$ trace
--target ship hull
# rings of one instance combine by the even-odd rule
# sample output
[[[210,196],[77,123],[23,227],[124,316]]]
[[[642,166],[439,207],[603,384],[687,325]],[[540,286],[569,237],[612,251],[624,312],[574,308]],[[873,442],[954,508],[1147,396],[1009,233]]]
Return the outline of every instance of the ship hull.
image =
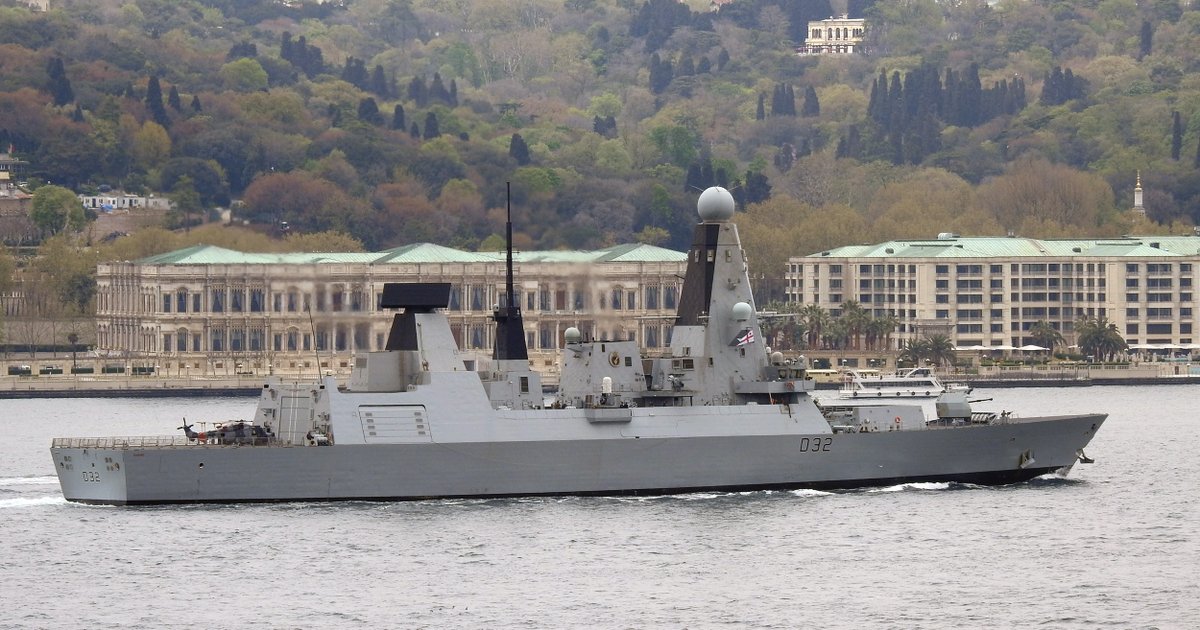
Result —
[[[835,489],[934,481],[994,484],[1018,482],[1051,472],[1069,470],[1106,416],[1100,414],[1017,420],[1003,424],[865,433],[599,437],[587,439],[341,445],[320,447],[187,445],[163,447],[55,447],[51,449],[65,498],[75,502],[118,505],[289,501],[402,500],[431,498],[569,495],[667,494],[696,491],[806,488]]]

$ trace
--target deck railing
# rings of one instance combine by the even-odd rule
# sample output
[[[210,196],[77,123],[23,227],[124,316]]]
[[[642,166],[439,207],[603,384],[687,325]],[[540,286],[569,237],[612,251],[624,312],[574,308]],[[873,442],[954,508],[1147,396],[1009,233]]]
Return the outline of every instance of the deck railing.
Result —
[[[231,443],[220,444],[214,439],[204,442],[188,438],[182,435],[165,436],[96,437],[66,437],[52,438],[52,448],[94,448],[125,449],[177,447],[211,447],[292,446],[290,443],[273,439],[266,443],[252,444],[249,439],[244,442],[235,444]]]

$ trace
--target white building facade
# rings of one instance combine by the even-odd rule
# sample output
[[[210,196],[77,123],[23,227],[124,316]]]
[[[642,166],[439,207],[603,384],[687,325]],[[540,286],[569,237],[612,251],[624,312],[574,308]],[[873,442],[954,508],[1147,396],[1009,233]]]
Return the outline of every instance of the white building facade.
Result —
[[[786,277],[788,301],[819,305],[836,315],[844,302],[854,300],[875,317],[891,315],[900,322],[893,340],[896,344],[934,334],[948,334],[956,346],[1020,346],[1031,342],[1028,330],[1042,320],[1061,332],[1068,344],[1074,343],[1074,323],[1081,318],[1104,318],[1115,325],[1128,344],[1194,344],[1197,340],[1196,282],[1200,263],[1200,236],[1137,236],[1089,240],[1040,240],[1021,238],[981,238],[942,234],[937,239],[889,242],[873,245],[849,246],[789,259]]]
[[[850,54],[861,50],[866,34],[866,20],[861,18],[850,19],[845,15],[808,23],[807,36],[803,45],[796,49],[799,55]]]
[[[383,349],[393,313],[377,307],[385,282],[449,282],[452,296],[447,312],[459,347],[484,357],[490,355],[494,334],[491,312],[504,295],[504,253],[473,253],[422,243],[377,253],[287,254],[249,254],[204,245],[135,261],[100,264],[97,275],[97,350],[101,355],[137,359],[166,371],[270,371],[337,370],[348,367],[355,353]],[[575,327],[592,338],[635,339],[649,352],[667,345],[687,255],[647,245],[625,245],[592,252],[523,252],[515,254],[515,273],[531,361],[537,370],[554,370],[566,327]]]

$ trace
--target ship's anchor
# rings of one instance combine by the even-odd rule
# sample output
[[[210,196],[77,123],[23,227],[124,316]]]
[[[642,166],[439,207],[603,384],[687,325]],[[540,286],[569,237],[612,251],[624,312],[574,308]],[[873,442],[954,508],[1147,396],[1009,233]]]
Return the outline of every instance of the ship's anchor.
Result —
[[[1076,453],[1077,458],[1079,462],[1085,464],[1089,464],[1094,463],[1094,459],[1087,457],[1083,449],[1079,449]]]

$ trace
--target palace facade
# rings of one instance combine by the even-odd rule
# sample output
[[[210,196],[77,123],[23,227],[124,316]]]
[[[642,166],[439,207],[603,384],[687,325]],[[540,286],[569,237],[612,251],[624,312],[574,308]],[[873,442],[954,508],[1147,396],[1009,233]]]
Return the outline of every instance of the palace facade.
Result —
[[[861,50],[865,39],[866,29],[866,20],[861,18],[849,19],[847,15],[808,22],[807,36],[803,44],[796,49],[799,55],[849,54]]]
[[[503,252],[466,252],[430,244],[415,244],[382,252],[279,254],[245,253],[203,245],[133,261],[100,264],[97,273],[97,351],[103,356],[130,357],[169,373],[238,370],[248,372],[321,370],[336,371],[349,367],[354,353],[383,350],[393,314],[378,307],[385,282],[449,282],[452,296],[447,312],[459,347],[479,357],[489,356],[495,330],[490,315],[505,293],[505,257]],[[686,262],[686,254],[647,245],[623,245],[596,251],[535,251],[514,253],[516,288],[522,306],[531,363],[541,371],[554,372],[565,329],[575,327],[592,338],[635,339],[649,352],[667,345]]]
[[[786,275],[788,301],[819,305],[836,315],[844,302],[854,300],[875,317],[890,315],[898,321],[895,344],[933,334],[947,334],[957,346],[1020,346],[1032,342],[1028,335],[1032,326],[1043,319],[1060,332],[1070,345],[1074,343],[1074,323],[1082,317],[1105,318],[1116,326],[1129,345],[1196,343],[1197,316],[1195,287],[1200,269],[1200,236],[1131,236],[1105,239],[1041,240],[1015,237],[1005,238],[965,237],[943,233],[934,239],[893,241],[872,245],[848,246],[789,259]]]

